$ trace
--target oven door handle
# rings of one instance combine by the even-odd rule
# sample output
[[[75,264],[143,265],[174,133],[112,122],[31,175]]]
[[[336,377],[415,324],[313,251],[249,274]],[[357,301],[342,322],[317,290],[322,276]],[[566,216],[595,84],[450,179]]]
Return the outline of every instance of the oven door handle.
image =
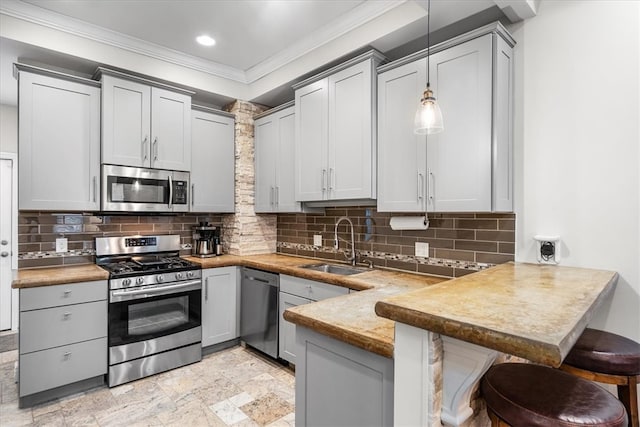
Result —
[[[198,290],[202,288],[202,284],[201,280],[195,280],[191,281],[183,282],[174,285],[154,286],[145,287],[141,289],[116,291],[110,291],[110,302],[116,302],[139,299],[162,295],[194,290]]]

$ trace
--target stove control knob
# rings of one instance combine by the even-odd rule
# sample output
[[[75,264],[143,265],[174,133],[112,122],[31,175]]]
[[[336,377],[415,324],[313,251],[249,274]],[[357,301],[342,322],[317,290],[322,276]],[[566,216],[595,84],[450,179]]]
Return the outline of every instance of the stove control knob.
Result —
[[[140,277],[136,278],[136,283],[137,285],[141,285],[144,284],[144,278]]]
[[[181,279],[183,278],[183,274],[181,272],[177,272],[179,273],[176,273],[176,279],[180,280]]]
[[[190,272],[187,272],[187,277],[190,278],[194,277],[194,273],[192,271],[188,271]]]
[[[123,286],[127,287],[131,285],[131,279],[129,278],[124,278],[122,282]]]
[[[164,278],[163,275],[157,275],[156,279],[158,283],[159,283],[163,282]]]

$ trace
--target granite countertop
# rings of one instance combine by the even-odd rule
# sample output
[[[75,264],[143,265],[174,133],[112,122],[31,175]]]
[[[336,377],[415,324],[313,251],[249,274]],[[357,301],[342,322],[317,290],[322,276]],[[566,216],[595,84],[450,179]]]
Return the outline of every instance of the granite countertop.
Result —
[[[372,269],[355,275],[343,276],[300,268],[301,265],[324,262],[320,260],[275,254],[240,256],[228,255],[206,258],[193,257],[189,256],[184,258],[200,265],[203,269],[230,266],[245,266],[322,282],[362,291],[290,309],[285,314],[285,318],[292,322],[386,357],[393,357],[394,321],[376,315],[374,309],[376,302],[383,298],[445,281],[447,278],[395,271]],[[13,288],[21,288],[106,279],[109,274],[96,265],[70,266],[19,270],[17,278],[13,282]]]
[[[66,266],[26,269],[18,270],[12,282],[12,288],[27,288],[80,282],[102,280],[107,280],[109,276],[108,272],[94,264],[86,265]]]
[[[616,272],[590,269],[510,262],[480,272],[414,291],[390,297],[378,302],[375,308],[377,314],[386,318],[500,351],[522,357],[537,363],[558,367],[588,323],[597,309],[613,292],[618,276]]]
[[[612,293],[618,276],[616,272],[598,270],[511,262],[455,279],[377,269],[349,276],[343,276],[305,269],[298,266],[323,261],[277,254],[244,256],[226,255],[208,258],[184,257],[205,269],[228,266],[245,266],[327,283],[362,291],[288,309],[284,315],[286,320],[386,357],[393,357],[394,320],[551,366],[559,366],[597,309]],[[94,265],[83,265],[20,270],[13,282],[13,288],[20,288],[107,279],[109,273]]]

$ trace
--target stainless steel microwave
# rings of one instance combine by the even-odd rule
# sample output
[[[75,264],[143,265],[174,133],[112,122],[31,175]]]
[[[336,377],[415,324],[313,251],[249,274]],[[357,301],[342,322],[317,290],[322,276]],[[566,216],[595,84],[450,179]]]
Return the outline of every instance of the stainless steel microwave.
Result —
[[[108,165],[102,165],[102,187],[101,210],[107,212],[188,212],[189,206],[188,202],[189,184],[190,174],[186,172]]]

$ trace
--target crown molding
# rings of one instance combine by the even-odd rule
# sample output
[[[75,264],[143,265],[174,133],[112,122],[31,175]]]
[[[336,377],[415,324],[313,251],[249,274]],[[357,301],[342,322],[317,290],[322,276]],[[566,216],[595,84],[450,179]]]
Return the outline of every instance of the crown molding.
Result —
[[[246,84],[250,84],[278,69],[338,38],[393,9],[407,2],[407,0],[385,0],[367,1],[343,15],[339,19],[328,24],[285,49],[245,71],[219,63],[203,59],[104,28],[17,0],[1,0],[0,5],[0,13],[12,17],[135,53],[219,77]]]
[[[215,62],[206,60],[189,55],[152,43],[66,16],[26,3],[16,0],[3,0],[0,4],[0,13],[12,17],[94,41],[166,62],[246,84],[247,80],[244,71]]]
[[[367,1],[311,34],[260,63],[246,70],[247,80],[252,83],[281,67],[322,46],[346,34],[393,9],[407,2],[407,0],[378,0],[376,1]]]

